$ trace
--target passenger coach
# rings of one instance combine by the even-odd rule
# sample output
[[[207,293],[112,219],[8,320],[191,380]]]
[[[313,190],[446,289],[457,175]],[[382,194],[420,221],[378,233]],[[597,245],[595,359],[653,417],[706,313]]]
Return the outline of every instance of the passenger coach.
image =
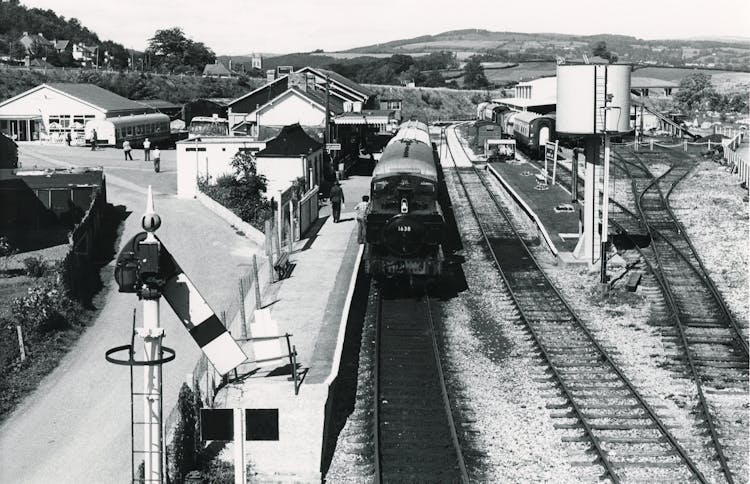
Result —
[[[86,123],[84,137],[87,144],[91,143],[93,129],[97,134],[97,144],[121,147],[126,138],[134,147],[141,146],[146,137],[150,139],[152,146],[156,143],[171,141],[170,119],[166,114],[153,113],[91,120]]]

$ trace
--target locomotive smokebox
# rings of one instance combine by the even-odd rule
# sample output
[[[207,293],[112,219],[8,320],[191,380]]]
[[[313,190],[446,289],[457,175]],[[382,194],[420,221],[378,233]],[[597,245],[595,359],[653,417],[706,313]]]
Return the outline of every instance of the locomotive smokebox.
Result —
[[[586,65],[558,65],[557,70],[557,132],[561,135],[593,135],[607,133],[625,133],[630,131],[630,99],[631,65],[610,65],[588,64]]]

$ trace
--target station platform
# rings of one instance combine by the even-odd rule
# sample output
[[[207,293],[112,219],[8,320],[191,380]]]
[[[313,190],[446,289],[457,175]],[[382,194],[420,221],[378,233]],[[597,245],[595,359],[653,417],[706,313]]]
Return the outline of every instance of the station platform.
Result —
[[[334,389],[339,372],[349,311],[362,255],[362,245],[358,244],[353,208],[363,195],[369,193],[369,176],[351,176],[342,182],[346,201],[339,223],[333,223],[329,205],[322,207],[317,224],[302,240],[296,242],[290,260],[293,266],[290,276],[269,285],[262,295],[262,307],[269,312],[277,334],[292,333],[291,343],[296,349],[300,381],[298,395],[290,378],[289,360],[281,359],[275,364],[248,371],[247,364],[240,366],[239,379],[223,387],[216,396],[215,408],[278,409],[278,440],[245,442],[245,455],[248,471],[248,482],[320,482],[328,415],[334,399]],[[255,349],[251,342],[243,342],[243,350],[252,360]],[[280,350],[286,350],[286,341],[280,340]]]
[[[568,263],[573,262],[571,255],[578,242],[579,219],[578,206],[571,204],[571,194],[558,185],[551,185],[538,168],[526,161],[516,160],[511,162],[501,163],[489,163],[486,168],[503,186],[519,205],[537,225],[541,235],[550,250],[558,259]]]

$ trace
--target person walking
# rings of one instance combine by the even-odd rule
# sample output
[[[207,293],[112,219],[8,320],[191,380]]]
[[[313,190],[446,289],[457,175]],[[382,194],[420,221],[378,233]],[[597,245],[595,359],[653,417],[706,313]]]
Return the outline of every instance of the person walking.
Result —
[[[339,223],[341,208],[345,206],[344,194],[339,181],[337,180],[332,188],[331,188],[329,197],[332,205],[332,215],[335,223]]]
[[[355,213],[356,219],[358,223],[358,243],[363,245],[366,241],[366,227],[365,223],[366,217],[369,207],[369,196],[366,195],[362,196],[362,201],[355,206]]]
[[[129,141],[125,140],[123,143],[123,150],[126,162],[128,160],[133,160],[131,153],[131,145]]]
[[[68,131],[67,133],[66,131],[66,136],[65,138],[67,146],[71,146],[72,137],[70,131]]]
[[[91,134],[91,150],[94,151],[96,150],[97,140],[98,142],[98,136],[96,130],[94,129]]]
[[[159,146],[156,146],[153,152],[153,156],[154,170],[157,173],[161,172],[160,171],[160,151],[158,147]]]
[[[150,161],[150,157],[151,145],[149,138],[145,138],[145,139],[143,143],[144,157],[144,161]]]

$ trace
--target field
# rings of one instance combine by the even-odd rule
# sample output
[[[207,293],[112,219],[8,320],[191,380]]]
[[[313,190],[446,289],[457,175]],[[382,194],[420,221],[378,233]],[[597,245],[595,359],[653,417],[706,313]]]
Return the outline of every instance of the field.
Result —
[[[636,69],[635,74],[640,77],[650,77],[658,79],[673,81],[679,83],[681,79],[696,72],[701,72],[711,76],[713,84],[719,92],[733,91],[743,86],[750,86],[750,72],[738,72],[700,69],[676,68],[651,67]]]
[[[439,118],[444,119],[459,116],[475,115],[477,103],[500,95],[499,91],[463,90],[459,90],[443,88],[410,88],[398,86],[365,85],[382,96],[396,96],[402,98],[404,109],[402,113],[404,119],[415,117],[420,120],[425,121]]]

